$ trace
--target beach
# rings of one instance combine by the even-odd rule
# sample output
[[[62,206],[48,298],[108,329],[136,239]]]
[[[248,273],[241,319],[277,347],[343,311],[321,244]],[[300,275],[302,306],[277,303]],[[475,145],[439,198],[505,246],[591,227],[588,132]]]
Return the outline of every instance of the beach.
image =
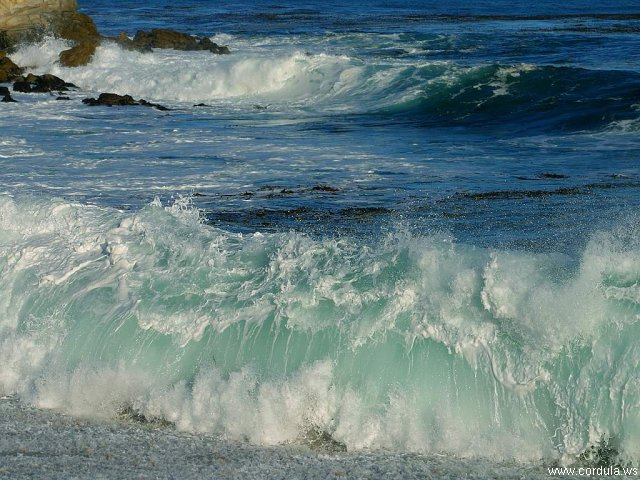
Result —
[[[334,478],[373,479],[392,478],[425,479],[433,478],[500,479],[514,478],[514,465],[493,465],[488,462],[449,458],[435,455],[427,456],[386,452],[333,453],[322,448],[314,450],[303,446],[261,447],[211,436],[200,436],[177,432],[172,427],[136,423],[132,420],[100,421],[76,418],[23,406],[14,399],[0,399],[0,478],[77,479],[111,479],[122,478],[187,479],[240,478],[253,479]],[[548,478],[543,467],[517,467],[520,478]]]

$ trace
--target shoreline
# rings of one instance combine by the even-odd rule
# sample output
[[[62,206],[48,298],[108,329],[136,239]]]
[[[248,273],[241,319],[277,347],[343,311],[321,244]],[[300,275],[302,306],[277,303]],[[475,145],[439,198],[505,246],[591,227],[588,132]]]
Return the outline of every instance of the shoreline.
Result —
[[[427,455],[373,451],[362,451],[350,453],[329,453],[300,446],[284,446],[266,447],[230,441],[211,435],[198,435],[176,431],[171,427],[128,420],[99,420],[75,418],[59,413],[23,405],[11,397],[0,399],[0,478],[20,479],[25,478],[51,479],[64,478],[88,479],[135,478],[225,479],[244,478],[256,479],[293,478],[317,479],[336,478],[383,478],[424,479],[428,478],[507,479],[517,474],[523,478],[549,478],[544,467],[491,463],[485,460],[463,459],[439,455]]]

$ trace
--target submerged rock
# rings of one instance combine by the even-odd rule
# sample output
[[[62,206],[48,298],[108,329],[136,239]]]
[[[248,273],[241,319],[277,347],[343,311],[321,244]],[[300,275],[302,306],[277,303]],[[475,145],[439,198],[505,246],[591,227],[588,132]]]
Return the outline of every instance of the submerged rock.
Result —
[[[110,106],[108,107],[117,106],[141,106],[152,107],[164,111],[169,110],[168,108],[161,105],[149,102],[143,99],[136,100],[129,95],[120,95],[112,93],[101,93],[97,99],[93,98],[85,98],[82,102],[90,106]]]
[[[25,77],[23,76],[18,78],[13,85],[13,90],[18,92],[27,93],[45,93],[55,91],[59,92],[66,91],[70,88],[77,88],[74,84],[66,82],[60,78],[50,74],[39,75],[30,74]]]
[[[205,37],[200,38],[172,30],[166,29],[152,29],[150,32],[138,31],[133,39],[128,41],[132,47],[143,49],[157,48],[164,49],[171,49],[189,51],[193,51],[206,50],[216,54],[226,54],[230,53],[227,46],[220,46],[209,39]],[[127,42],[122,39],[126,44]]]

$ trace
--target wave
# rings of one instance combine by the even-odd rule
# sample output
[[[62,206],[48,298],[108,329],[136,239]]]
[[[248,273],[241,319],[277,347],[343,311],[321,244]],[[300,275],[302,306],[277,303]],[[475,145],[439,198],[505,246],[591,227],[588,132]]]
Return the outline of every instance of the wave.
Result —
[[[419,237],[401,231],[369,244],[348,238],[315,239],[296,233],[240,235],[202,225],[201,214],[184,199],[164,207],[157,201],[134,213],[55,200],[0,197],[0,395],[18,395],[23,401],[80,415],[110,417],[123,412],[174,423],[179,429],[216,433],[261,444],[300,442],[316,431],[349,449],[375,448],[523,460],[574,458],[604,437],[614,441],[622,459],[637,462],[640,443],[640,246],[637,222],[631,221],[614,231],[596,234],[577,260],[559,255],[481,249],[458,243],[443,235]]]
[[[64,42],[49,39],[42,44],[24,47],[13,56],[19,64],[34,65],[36,71],[53,73],[87,90],[108,91],[171,103],[205,103],[233,111],[241,110],[254,112],[257,103],[261,112],[296,112],[302,114],[371,114],[405,120],[428,126],[462,125],[527,131],[554,130],[575,131],[601,129],[618,125],[637,125],[638,116],[640,74],[632,72],[582,69],[575,67],[538,66],[525,64],[464,66],[451,62],[425,62],[403,57],[381,60],[299,51],[288,47],[268,48],[261,44],[227,56],[213,56],[206,52],[181,52],[157,49],[152,55],[126,51],[114,44],[101,45],[89,66],[67,69],[56,63],[57,53],[68,45]]]

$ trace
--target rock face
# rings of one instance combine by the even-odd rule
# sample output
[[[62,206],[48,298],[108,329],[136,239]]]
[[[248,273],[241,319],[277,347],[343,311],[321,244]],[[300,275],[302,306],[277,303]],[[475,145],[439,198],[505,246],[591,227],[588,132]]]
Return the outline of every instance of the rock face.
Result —
[[[77,8],[76,0],[0,0],[0,31],[6,31],[10,36],[38,28],[45,28],[58,19],[62,14],[75,12]]]
[[[88,63],[100,41],[100,36],[91,18],[86,15],[78,13],[76,0],[0,0],[0,48],[10,49],[20,42],[33,40],[47,33],[75,42],[74,47],[62,53],[60,58],[62,66],[76,66]]]

